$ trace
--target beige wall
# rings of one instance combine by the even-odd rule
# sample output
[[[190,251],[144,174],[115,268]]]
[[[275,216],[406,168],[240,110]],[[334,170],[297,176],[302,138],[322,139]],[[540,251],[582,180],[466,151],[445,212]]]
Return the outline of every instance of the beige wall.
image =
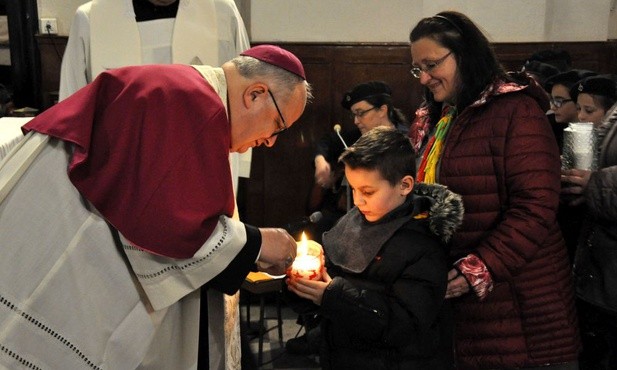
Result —
[[[571,41],[605,41],[608,37],[609,11],[613,0],[437,0],[397,0],[377,1],[355,0],[251,0],[252,36],[254,41],[280,40],[285,41],[323,41],[384,42],[393,41],[406,42],[410,30],[421,18],[433,15],[443,10],[458,10],[468,15],[479,25],[483,27],[494,42]]]
[[[252,41],[325,42],[406,42],[411,27],[423,17],[433,15],[442,10],[450,9],[462,11],[483,27],[494,42],[573,41],[603,41],[617,38],[617,15],[614,9],[616,0],[419,0],[236,0],[242,12],[250,12],[245,18],[250,31]],[[54,17],[58,19],[59,34],[67,35],[75,9],[88,0],[38,0],[39,17]]]
[[[613,40],[617,39],[617,0],[612,0],[611,3],[609,21],[608,38]]]

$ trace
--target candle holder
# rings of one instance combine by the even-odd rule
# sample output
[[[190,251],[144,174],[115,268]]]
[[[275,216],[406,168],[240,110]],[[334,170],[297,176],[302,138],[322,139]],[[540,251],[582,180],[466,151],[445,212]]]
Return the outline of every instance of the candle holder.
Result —
[[[301,241],[297,242],[297,253],[296,258],[289,269],[287,271],[287,275],[291,278],[302,278],[312,280],[321,280],[323,269],[323,263],[324,259],[322,246],[318,243],[312,240],[307,240],[305,233],[302,233]]]

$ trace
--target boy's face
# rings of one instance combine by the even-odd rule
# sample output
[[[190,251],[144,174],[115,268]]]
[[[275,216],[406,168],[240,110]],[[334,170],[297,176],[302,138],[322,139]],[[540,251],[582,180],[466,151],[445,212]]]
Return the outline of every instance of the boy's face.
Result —
[[[346,165],[345,172],[348,181],[353,190],[354,203],[367,220],[371,222],[377,221],[389,212],[402,204],[413,188],[413,178],[410,176],[406,176],[394,186],[381,176],[380,172],[376,169],[372,170],[361,168],[353,169]]]

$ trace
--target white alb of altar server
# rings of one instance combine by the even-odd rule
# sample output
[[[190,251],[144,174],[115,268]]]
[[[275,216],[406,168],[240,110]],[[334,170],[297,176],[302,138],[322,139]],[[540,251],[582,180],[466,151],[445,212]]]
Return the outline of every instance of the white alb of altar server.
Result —
[[[62,62],[60,82],[59,99],[63,100],[90,82],[104,70],[131,65],[179,63],[183,64],[219,66],[250,47],[248,35],[242,18],[233,0],[180,0],[176,17],[137,22],[132,0],[94,0],[80,6],[75,13]],[[251,150],[243,154],[232,153],[230,157],[234,190],[237,190],[238,177],[250,177]]]

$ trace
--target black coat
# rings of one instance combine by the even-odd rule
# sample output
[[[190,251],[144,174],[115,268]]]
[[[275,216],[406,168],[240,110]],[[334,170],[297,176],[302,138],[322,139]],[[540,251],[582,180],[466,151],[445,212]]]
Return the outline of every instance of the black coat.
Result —
[[[453,364],[452,341],[452,325],[449,307],[444,298],[447,284],[448,254],[445,242],[462,217],[462,206],[459,198],[439,185],[421,185],[418,190],[439,189],[440,194],[437,198],[414,195],[412,207],[399,207],[374,226],[378,233],[359,235],[347,235],[348,231],[359,226],[354,224],[363,220],[355,210],[350,211],[324,238],[328,272],[334,278],[324,294],[319,312],[323,316],[321,361],[323,369],[451,369]],[[445,194],[450,196],[445,217],[435,216],[436,209],[444,205]],[[399,223],[389,228],[382,224],[392,222]],[[434,232],[444,232],[448,235],[437,236]],[[428,219],[417,215],[429,214]],[[350,252],[341,254],[341,249]]]

